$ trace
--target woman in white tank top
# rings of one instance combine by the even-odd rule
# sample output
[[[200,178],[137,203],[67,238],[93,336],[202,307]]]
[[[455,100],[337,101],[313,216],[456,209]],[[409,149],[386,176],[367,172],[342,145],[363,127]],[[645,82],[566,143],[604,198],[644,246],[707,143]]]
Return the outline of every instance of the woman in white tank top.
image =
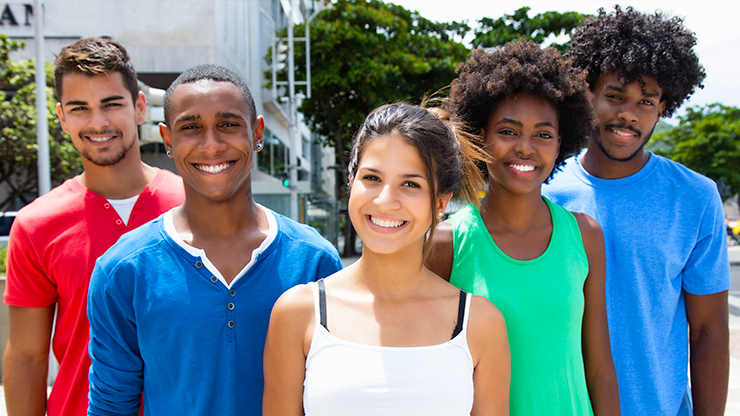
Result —
[[[363,254],[356,263],[320,282],[289,289],[273,307],[265,350],[264,415],[307,415],[311,416],[414,415],[507,415],[510,374],[509,349],[504,321],[499,311],[486,299],[465,294],[423,267],[437,223],[454,192],[467,201],[475,201],[483,180],[474,163],[485,158],[443,111],[399,103],[380,107],[371,113],[356,136],[348,171],[350,183],[349,216],[363,243]]]

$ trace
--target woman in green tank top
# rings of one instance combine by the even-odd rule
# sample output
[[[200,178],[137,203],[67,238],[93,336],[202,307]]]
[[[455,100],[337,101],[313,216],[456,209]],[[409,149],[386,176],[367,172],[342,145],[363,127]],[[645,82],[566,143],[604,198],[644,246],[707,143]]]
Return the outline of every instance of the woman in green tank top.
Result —
[[[475,49],[452,85],[450,98],[445,105],[466,122],[471,133],[479,134],[479,144],[492,158],[483,168],[488,182],[488,191],[479,208],[469,205],[439,226],[434,248],[427,263],[430,269],[460,288],[488,298],[500,309],[506,321],[511,353],[510,415],[616,415],[620,414],[616,375],[611,356],[604,293],[605,266],[603,234],[599,225],[585,214],[571,213],[542,197],[541,186],[569,156],[578,152],[592,128],[592,112],[589,93],[584,74],[573,68],[553,49],[542,50],[536,43],[517,41],[493,50]]]

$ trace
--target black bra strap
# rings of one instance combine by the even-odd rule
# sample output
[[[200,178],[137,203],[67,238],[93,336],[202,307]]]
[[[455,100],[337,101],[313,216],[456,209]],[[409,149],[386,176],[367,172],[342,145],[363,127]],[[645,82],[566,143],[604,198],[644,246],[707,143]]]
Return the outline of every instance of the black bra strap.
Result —
[[[462,331],[463,327],[463,323],[465,311],[466,299],[467,295],[465,291],[460,290],[460,294],[458,310],[457,323],[452,335],[451,339],[453,339]]]
[[[327,323],[326,304],[326,300],[324,278],[318,280],[319,296],[319,304],[320,320],[320,324],[328,331]]]

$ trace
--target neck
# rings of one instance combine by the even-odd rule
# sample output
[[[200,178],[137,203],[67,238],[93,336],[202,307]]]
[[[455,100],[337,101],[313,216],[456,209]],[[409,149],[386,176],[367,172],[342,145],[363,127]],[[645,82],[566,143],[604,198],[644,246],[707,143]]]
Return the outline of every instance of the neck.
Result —
[[[495,185],[489,187],[489,191],[481,202],[481,216],[489,230],[495,229],[512,230],[525,230],[541,227],[543,220],[549,224],[550,219],[548,207],[542,198],[540,190],[526,194],[513,194]]]
[[[423,284],[429,273],[422,263],[423,257],[421,248],[422,243],[418,245],[413,245],[406,249],[399,252],[388,254],[375,253],[364,247],[361,258],[356,262],[354,275],[357,285],[370,292],[377,298],[390,299],[405,298],[416,292]]]
[[[647,150],[642,149],[631,159],[627,161],[619,161],[608,158],[593,140],[589,138],[589,145],[587,151],[580,157],[580,161],[585,170],[590,174],[596,177],[604,179],[617,179],[627,177],[635,174],[643,168],[650,158],[650,154]]]
[[[157,174],[155,170],[141,161],[137,147],[135,151],[131,151],[119,162],[110,166],[99,166],[83,158],[82,162],[84,171],[79,177],[80,183],[91,191],[107,199],[126,199],[140,194]]]
[[[176,211],[175,222],[178,232],[183,231],[194,236],[206,238],[212,237],[217,238],[227,238],[231,236],[239,235],[245,231],[255,231],[259,230],[266,231],[268,227],[265,215],[252,199],[251,194],[221,202],[213,202],[194,194],[193,189],[185,187],[186,198],[182,206]]]

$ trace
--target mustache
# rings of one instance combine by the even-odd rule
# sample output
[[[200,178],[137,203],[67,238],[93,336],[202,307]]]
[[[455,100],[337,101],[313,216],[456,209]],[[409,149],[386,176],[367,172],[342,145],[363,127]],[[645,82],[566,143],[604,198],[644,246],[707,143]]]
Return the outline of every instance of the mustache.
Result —
[[[106,129],[102,130],[84,130],[80,131],[78,135],[81,138],[85,136],[98,135],[102,136],[109,135],[113,136],[114,135],[122,135],[121,131],[117,129]]]
[[[622,129],[631,131],[637,134],[638,138],[642,138],[642,132],[632,126],[628,126],[622,123],[615,123],[613,124],[607,124],[603,127],[606,129]]]

